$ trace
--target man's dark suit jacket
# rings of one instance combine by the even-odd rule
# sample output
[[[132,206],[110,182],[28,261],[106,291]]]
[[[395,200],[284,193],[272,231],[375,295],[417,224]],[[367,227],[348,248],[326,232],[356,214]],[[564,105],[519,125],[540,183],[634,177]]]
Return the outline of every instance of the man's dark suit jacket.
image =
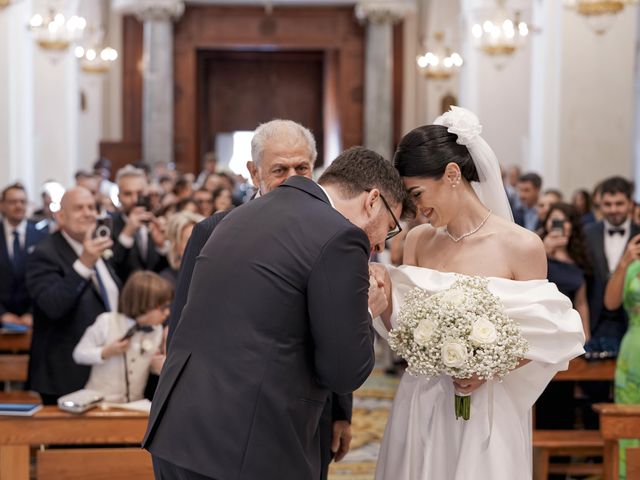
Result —
[[[15,314],[19,316],[31,311],[31,300],[25,283],[26,263],[16,271],[9,255],[8,248],[5,237],[4,224],[0,220],[0,273],[0,316],[8,312]],[[48,235],[48,230],[36,228],[35,222],[28,221],[26,229],[25,243],[24,247],[26,252],[28,256],[37,244]]]
[[[83,388],[88,379],[91,367],[77,365],[72,358],[73,350],[88,326],[94,323],[98,315],[107,311],[98,290],[90,280],[86,280],[75,271],[71,265],[79,258],[60,232],[56,232],[39,243],[27,262],[27,287],[33,300],[33,318],[34,322],[29,367],[29,381],[32,389],[42,394],[53,396],[60,396]],[[119,283],[112,271],[115,282]]]
[[[167,259],[156,250],[152,237],[148,233],[147,248],[147,257],[143,258],[138,245],[138,239],[134,236],[134,245],[130,248],[125,247],[117,240],[126,224],[122,213],[119,212],[113,215],[113,225],[112,238],[114,243],[113,250],[114,255],[112,261],[116,273],[122,282],[125,283],[129,276],[136,271],[141,270],[150,270],[159,273],[168,266]]]
[[[272,192],[229,213],[217,227],[197,259],[186,305],[174,332],[152,406],[149,425],[143,444],[151,453],[181,467],[216,479],[287,480],[318,479],[320,472],[319,420],[330,391],[346,394],[361,386],[374,366],[373,333],[367,311],[369,242],[364,232],[334,210],[320,187],[306,177],[292,177]]]
[[[626,331],[628,321],[623,306],[614,311],[609,310],[604,307],[604,294],[610,275],[610,267],[607,261],[604,246],[604,223],[601,221],[584,227],[588,251],[593,267],[593,277],[589,283],[589,295],[590,321],[591,332],[593,336],[602,337],[612,337],[620,340]],[[629,240],[640,232],[640,226],[632,223]]]

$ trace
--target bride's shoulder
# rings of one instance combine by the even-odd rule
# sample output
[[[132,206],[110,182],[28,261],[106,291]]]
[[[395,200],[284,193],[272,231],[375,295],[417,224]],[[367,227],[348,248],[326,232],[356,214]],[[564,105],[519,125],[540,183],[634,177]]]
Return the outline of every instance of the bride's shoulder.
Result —
[[[505,221],[504,224],[499,227],[500,231],[499,240],[501,244],[501,249],[506,255],[509,260],[515,279],[519,280],[542,279],[546,278],[547,272],[547,266],[546,255],[543,243],[540,237],[534,232],[528,230],[514,223]]]
[[[404,257],[403,264],[416,265],[416,261],[419,251],[427,245],[437,234],[437,229],[433,228],[430,224],[422,224],[424,225],[419,225],[411,229],[406,236],[404,247]]]

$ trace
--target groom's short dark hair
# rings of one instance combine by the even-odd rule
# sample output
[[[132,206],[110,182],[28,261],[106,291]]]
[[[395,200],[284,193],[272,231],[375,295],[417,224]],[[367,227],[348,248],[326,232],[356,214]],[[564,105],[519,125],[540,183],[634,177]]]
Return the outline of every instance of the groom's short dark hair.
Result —
[[[337,185],[346,197],[352,198],[361,193],[376,188],[391,202],[403,206],[403,216],[409,216],[413,211],[413,206],[408,200],[406,189],[398,172],[391,163],[374,151],[359,146],[355,146],[343,151],[324,172],[318,180],[321,185]]]

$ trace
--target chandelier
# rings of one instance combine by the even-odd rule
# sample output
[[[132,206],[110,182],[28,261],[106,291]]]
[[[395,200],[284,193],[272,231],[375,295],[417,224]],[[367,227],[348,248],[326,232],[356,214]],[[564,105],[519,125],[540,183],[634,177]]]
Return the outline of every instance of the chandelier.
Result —
[[[86,20],[82,17],[74,15],[67,20],[63,14],[52,9],[51,8],[46,16],[36,14],[31,17],[29,24],[29,28],[34,34],[37,44],[44,49],[58,51],[66,50],[70,44],[79,38],[86,26]]]
[[[520,19],[520,11],[511,12],[506,7],[506,0],[496,0],[497,6],[489,16],[490,17],[478,23],[474,24],[471,31],[476,45],[482,51],[496,60],[496,66],[501,67],[503,61],[518,50],[523,44],[530,31],[529,25]]]
[[[598,35],[605,34],[613,24],[616,15],[624,10],[626,6],[630,6],[638,3],[638,0],[565,0],[565,6],[570,9],[574,10],[579,14],[585,17],[590,28]]]
[[[463,64],[463,60],[459,53],[450,51],[452,50],[444,45],[444,34],[441,32],[436,32],[434,36],[435,42],[433,51],[428,51],[424,54],[417,57],[416,61],[420,72],[425,78],[430,79],[445,80],[451,78],[459,69]]]
[[[87,33],[89,38],[89,46],[86,47],[79,45],[75,47],[74,52],[75,56],[79,59],[80,66],[83,72],[100,74],[108,71],[111,65],[118,57],[118,52],[112,47],[103,45],[104,31],[102,28],[95,32],[93,28],[89,28]]]

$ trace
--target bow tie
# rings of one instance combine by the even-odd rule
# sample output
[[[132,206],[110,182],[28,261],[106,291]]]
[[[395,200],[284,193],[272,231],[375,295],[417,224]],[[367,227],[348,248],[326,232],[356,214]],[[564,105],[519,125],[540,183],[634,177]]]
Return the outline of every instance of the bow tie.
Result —
[[[608,232],[609,236],[614,236],[612,235],[618,234],[623,237],[626,231],[624,228],[619,228],[615,229],[615,228],[613,229],[608,229]]]
[[[135,330],[138,331],[145,332],[143,333],[148,333],[153,331],[153,326],[136,324],[135,326]]]

